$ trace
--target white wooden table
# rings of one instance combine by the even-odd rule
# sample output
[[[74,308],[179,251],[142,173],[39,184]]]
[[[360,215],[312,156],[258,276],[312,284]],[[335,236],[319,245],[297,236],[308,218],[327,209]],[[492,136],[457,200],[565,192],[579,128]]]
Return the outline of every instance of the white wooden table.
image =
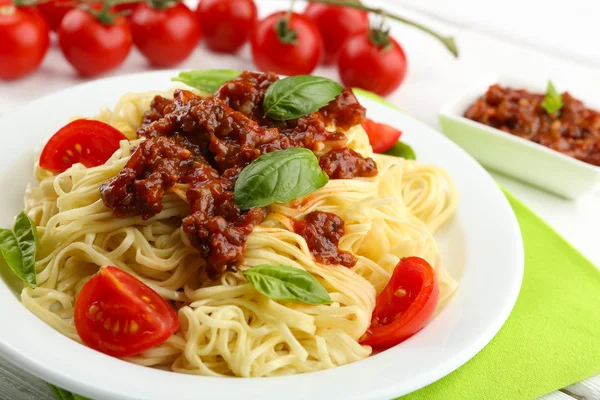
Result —
[[[363,0],[369,4],[381,5],[418,20],[456,37],[461,53],[460,59],[455,60],[435,41],[418,31],[394,24],[392,33],[405,48],[409,61],[409,70],[405,83],[388,99],[420,119],[437,128],[437,112],[442,104],[475,79],[493,72],[525,80],[544,82],[550,77],[560,90],[567,89],[577,96],[600,104],[600,54],[597,50],[597,39],[600,35],[600,24],[596,23],[600,12],[600,2],[593,0],[570,0],[566,6],[562,0],[505,0],[498,2],[471,0]],[[597,227],[600,222],[600,192],[582,198],[575,202],[564,200],[508,178],[494,175],[496,179],[537,212],[596,264],[600,267],[600,248],[598,244]],[[38,97],[81,82],[64,60],[55,43],[39,71],[26,79],[10,83],[0,82],[0,114],[6,113]],[[43,400],[53,398],[44,382],[0,360],[0,400]],[[194,55],[179,67],[186,69],[215,68],[252,68],[247,48],[238,56],[217,56],[200,48]],[[600,375],[543,397],[544,400],[570,400],[574,399],[600,400]],[[144,59],[134,50],[124,65],[111,75],[139,72],[148,69]],[[258,0],[263,15],[277,8],[282,10],[289,2],[282,0]],[[321,68],[314,73],[336,78],[335,69]]]

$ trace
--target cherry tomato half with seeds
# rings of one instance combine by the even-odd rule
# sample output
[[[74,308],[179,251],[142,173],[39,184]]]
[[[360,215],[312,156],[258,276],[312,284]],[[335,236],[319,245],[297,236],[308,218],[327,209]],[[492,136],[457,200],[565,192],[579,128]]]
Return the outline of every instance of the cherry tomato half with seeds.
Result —
[[[36,70],[44,59],[49,46],[49,27],[36,9],[28,7],[17,7],[10,4],[2,4],[0,8],[0,79],[16,79],[24,76]]]
[[[130,19],[133,41],[142,54],[154,65],[165,67],[176,65],[189,57],[196,47],[201,37],[201,28],[193,13],[185,4],[181,3],[159,9],[145,3],[140,3],[132,14]]]
[[[106,21],[102,22],[88,11],[75,9],[68,12],[63,19],[58,32],[60,48],[68,62],[83,76],[93,76],[105,73],[119,66],[127,58],[132,46],[132,37],[128,22],[124,16],[108,16]]]
[[[285,75],[296,75],[309,74],[315,69],[321,58],[323,50],[323,43],[317,27],[311,20],[304,15],[296,13],[291,13],[289,21],[287,19],[288,12],[279,12],[270,15],[258,23],[251,40],[253,61],[261,71],[271,71]]]
[[[250,38],[257,19],[257,8],[254,0],[201,0],[196,10],[196,16],[202,27],[206,44],[208,48],[215,52],[234,53],[242,47]]]
[[[116,267],[104,265],[82,288],[75,301],[74,318],[77,331],[84,344],[103,353],[116,357],[123,357],[133,355],[154,347],[162,343],[178,330],[179,326],[177,315],[171,306],[157,293],[138,279]]]
[[[433,314],[438,303],[439,295],[439,285],[434,270],[426,261],[418,257],[402,258],[396,267],[390,280],[381,293],[377,296],[375,308],[373,312],[371,325],[361,339],[359,343],[378,347],[391,347],[405,340],[415,334],[425,326]]]
[[[362,125],[368,135],[370,143],[375,153],[383,153],[393,147],[400,137],[402,133],[401,131],[387,124],[374,122],[373,120],[367,119]]]
[[[39,167],[55,172],[62,172],[76,163],[81,163],[88,168],[104,164],[119,147],[120,141],[128,139],[121,132],[109,125],[100,121],[80,119],[71,122],[55,133],[46,144],[40,156]]]
[[[349,39],[341,49],[338,60],[338,69],[343,84],[350,87],[357,87],[374,92],[382,96],[388,95],[400,86],[406,74],[407,66],[406,56],[401,46],[384,32],[372,30],[367,34],[359,34]]]
[[[326,4],[314,3],[309,3],[303,14],[314,21],[320,32],[324,43],[324,56],[322,60],[324,64],[332,64],[336,62],[340,51],[345,42],[350,38],[357,34],[362,33],[366,34],[369,28],[369,21],[367,12],[349,7],[344,7]]]

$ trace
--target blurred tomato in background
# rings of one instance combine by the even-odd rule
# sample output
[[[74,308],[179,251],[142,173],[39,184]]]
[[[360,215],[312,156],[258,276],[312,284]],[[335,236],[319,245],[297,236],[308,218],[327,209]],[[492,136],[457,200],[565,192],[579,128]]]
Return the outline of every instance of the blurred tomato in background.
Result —
[[[0,6],[0,79],[14,79],[22,77],[34,71],[38,68],[45,56],[49,46],[49,27],[36,8],[26,7],[17,7],[5,1]]]
[[[369,27],[369,22],[368,13],[365,11],[347,7],[342,7],[333,5],[316,3],[309,3],[303,13],[316,24],[323,39],[324,47],[324,52],[323,63],[327,65],[335,63],[339,53],[346,40],[359,33],[366,33]]]
[[[202,26],[207,47],[213,51],[227,53],[233,53],[240,49],[250,38],[257,18],[257,7],[253,0],[201,0],[196,10],[196,15],[199,21]]]
[[[140,52],[154,65],[164,67],[174,66],[187,59],[196,47],[201,37],[201,29],[193,12],[184,3],[177,3],[160,7],[155,7],[150,3],[140,3],[136,8],[130,18],[131,29],[134,43]]]
[[[323,49],[323,42],[316,24],[303,14],[283,12],[278,12],[268,16],[257,24],[251,42],[253,61],[261,71],[272,71],[280,74],[289,75],[310,74],[321,60]]]

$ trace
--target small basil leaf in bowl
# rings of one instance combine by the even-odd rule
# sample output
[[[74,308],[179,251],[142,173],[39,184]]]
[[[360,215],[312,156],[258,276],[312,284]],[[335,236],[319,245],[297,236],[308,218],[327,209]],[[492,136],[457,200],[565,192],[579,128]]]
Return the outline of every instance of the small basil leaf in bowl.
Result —
[[[382,154],[399,157],[411,160],[416,160],[416,155],[413,149],[408,144],[398,141],[389,149]]]
[[[307,195],[326,185],[329,179],[327,175],[320,167],[317,158],[310,150],[303,148],[292,148],[284,150],[280,150],[265,154],[261,156],[243,169],[235,183],[234,194],[234,201],[240,209],[245,210],[256,207],[264,207],[274,203],[284,203]]]
[[[294,119],[313,113],[326,105],[342,92],[343,88],[336,82],[327,78],[305,75],[299,75],[286,78],[274,82],[267,90],[263,104],[265,115],[273,119],[282,121]]]
[[[170,80],[182,82],[189,86],[208,93],[213,93],[222,85],[226,82],[237,78],[242,72],[238,70],[214,69],[210,69],[206,70],[197,70],[182,72],[176,77],[174,77]]]
[[[307,271],[294,267],[282,265],[258,265],[244,272],[247,279],[259,292],[268,297],[275,300],[291,302],[299,302],[316,305],[321,304],[331,304],[332,301],[327,291],[319,281]]]
[[[32,220],[22,211],[17,217],[12,231],[8,229],[0,229],[0,252],[8,265],[16,275],[20,277],[27,285],[33,288],[36,286],[36,281],[35,258],[37,242],[37,232],[36,227]]]

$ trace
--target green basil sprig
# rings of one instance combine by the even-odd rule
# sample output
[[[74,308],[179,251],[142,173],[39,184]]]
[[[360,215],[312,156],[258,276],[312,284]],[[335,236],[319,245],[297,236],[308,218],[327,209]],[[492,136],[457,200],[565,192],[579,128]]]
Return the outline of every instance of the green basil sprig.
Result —
[[[13,272],[21,278],[26,284],[32,288],[36,286],[35,258],[37,241],[37,230],[35,225],[31,219],[22,211],[17,217],[12,231],[8,229],[0,229],[0,252]]]
[[[300,75],[282,79],[275,82],[267,90],[263,104],[264,111],[267,116],[273,119],[281,121],[295,119],[308,114],[312,113],[325,106],[342,92],[343,88],[336,82],[326,78],[306,75]]]
[[[172,78],[172,81],[178,81],[204,92],[213,93],[222,85],[226,82],[237,78],[242,72],[238,70],[212,69],[207,70],[195,70],[186,72],[182,72],[176,77]]]
[[[310,304],[331,304],[332,301],[327,291],[316,278],[306,271],[301,269],[283,265],[259,265],[248,270],[244,273],[249,282],[262,294],[274,300],[293,302],[300,302]]]
[[[416,155],[413,149],[407,144],[403,142],[398,141],[389,149],[382,154],[399,157],[411,160],[416,160]]]
[[[554,113],[562,109],[563,105],[563,101],[562,96],[555,88],[552,82],[548,81],[547,87],[547,91],[544,99],[540,105],[545,109],[548,114]]]
[[[327,175],[320,167],[317,158],[310,150],[303,148],[291,148],[284,150],[280,150],[262,155],[242,170],[235,184],[234,195],[234,201],[239,208],[244,210],[256,207],[264,207],[274,203],[284,203],[307,195],[326,185],[329,179]]]
[[[51,389],[56,400],[89,400],[89,399],[67,391],[63,389],[53,385],[49,385]]]

